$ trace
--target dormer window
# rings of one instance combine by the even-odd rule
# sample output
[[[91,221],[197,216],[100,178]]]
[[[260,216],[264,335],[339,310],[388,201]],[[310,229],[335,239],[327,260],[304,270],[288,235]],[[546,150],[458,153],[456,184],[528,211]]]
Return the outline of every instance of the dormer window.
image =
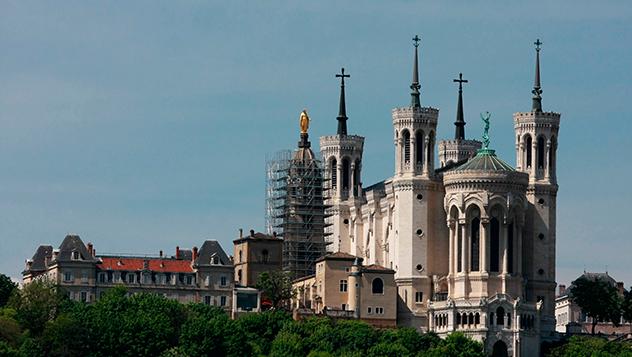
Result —
[[[214,253],[211,257],[210,262],[211,265],[218,265],[219,263],[219,257],[215,254]]]
[[[78,251],[72,251],[72,255],[71,256],[72,260],[79,260],[81,259],[80,254]]]

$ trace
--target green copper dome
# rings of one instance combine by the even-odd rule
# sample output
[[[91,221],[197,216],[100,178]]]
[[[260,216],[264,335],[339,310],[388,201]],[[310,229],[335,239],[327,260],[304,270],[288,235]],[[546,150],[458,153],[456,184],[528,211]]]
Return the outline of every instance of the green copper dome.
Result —
[[[452,171],[465,171],[469,170],[486,171],[509,171],[514,172],[516,170],[508,164],[496,156],[495,151],[491,149],[480,149],[474,157],[463,164],[453,169]]]

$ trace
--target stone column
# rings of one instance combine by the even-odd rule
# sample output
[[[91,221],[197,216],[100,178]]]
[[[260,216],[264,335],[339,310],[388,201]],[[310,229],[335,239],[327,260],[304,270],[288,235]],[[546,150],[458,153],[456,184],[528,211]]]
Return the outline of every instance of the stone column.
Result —
[[[424,140],[424,146],[423,144],[424,150],[422,154],[422,155],[426,155],[426,156],[423,161],[423,172],[426,177],[429,173],[431,155],[427,154],[427,152],[430,152],[429,137],[425,135]]]
[[[342,198],[343,187],[342,186],[342,176],[343,176],[342,172],[343,168],[342,163],[341,161],[337,161],[337,166],[336,171],[337,169],[337,175],[336,179],[337,183],[336,193],[338,197]]]
[[[449,275],[452,276],[455,274],[455,264],[454,247],[455,245],[453,239],[454,241],[454,220],[450,219],[448,222],[449,234]],[[451,283],[447,285],[450,287]]]
[[[468,274],[470,270],[469,267],[469,240],[467,236],[467,225],[465,220],[460,220],[459,223],[461,225],[462,243],[462,271],[466,274]]]
[[[489,219],[483,218],[481,221],[480,244],[479,243],[480,249],[480,271],[483,273],[487,273],[488,269],[488,254],[489,248],[488,246],[490,241],[489,236],[489,231],[488,227],[489,225]]]
[[[519,276],[521,276],[522,270],[522,228],[517,221],[514,225],[515,245],[515,262],[516,266],[515,269],[515,273]]]
[[[551,143],[550,139],[547,139],[544,157],[544,178],[548,180],[550,176],[549,163],[549,155],[551,147]]]
[[[533,178],[536,178],[537,168],[538,164],[537,159],[537,139],[532,139],[532,143],[531,148],[532,153],[531,158],[532,158],[531,163],[531,174]]]
[[[519,136],[516,140],[516,147],[515,145],[516,151],[516,165],[518,170],[522,170],[522,162],[523,150],[524,144],[520,141],[520,137]]]
[[[508,241],[508,229],[507,224],[505,220],[501,223],[500,241],[501,263],[501,271],[503,275],[508,274],[508,249],[507,251],[508,244],[507,239]]]
[[[395,164],[396,168],[396,174],[401,174],[403,165],[403,140],[401,136],[396,139],[395,140],[396,162]]]
[[[355,193],[356,189],[355,184],[355,162],[351,162],[350,165],[350,174],[349,195],[350,197],[354,197],[356,196]]]

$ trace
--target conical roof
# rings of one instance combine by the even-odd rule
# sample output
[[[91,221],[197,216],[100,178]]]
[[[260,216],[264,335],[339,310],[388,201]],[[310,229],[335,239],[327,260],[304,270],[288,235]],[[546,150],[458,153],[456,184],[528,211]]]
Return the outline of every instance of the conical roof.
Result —
[[[461,165],[450,171],[474,171],[472,170],[481,171],[506,171],[515,172],[516,170],[511,166],[496,156],[495,150],[489,149],[480,149],[474,157],[462,165]]]

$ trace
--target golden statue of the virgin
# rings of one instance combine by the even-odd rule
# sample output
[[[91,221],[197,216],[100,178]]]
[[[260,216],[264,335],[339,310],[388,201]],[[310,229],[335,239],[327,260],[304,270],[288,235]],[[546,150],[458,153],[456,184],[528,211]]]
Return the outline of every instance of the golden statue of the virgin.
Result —
[[[301,132],[302,134],[306,134],[308,131],[310,119],[307,113],[306,109],[305,109],[301,112],[299,121],[300,125]]]

